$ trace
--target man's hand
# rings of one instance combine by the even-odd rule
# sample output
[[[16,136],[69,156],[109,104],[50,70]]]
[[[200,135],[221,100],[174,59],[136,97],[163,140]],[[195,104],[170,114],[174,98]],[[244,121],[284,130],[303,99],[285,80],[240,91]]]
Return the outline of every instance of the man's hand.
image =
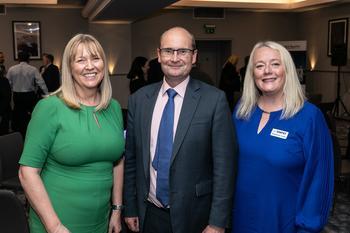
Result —
[[[208,225],[204,230],[202,233],[224,233],[225,231],[225,229],[224,228],[216,227],[217,226]]]
[[[134,232],[139,232],[139,221],[138,217],[125,217],[124,219],[129,229]]]

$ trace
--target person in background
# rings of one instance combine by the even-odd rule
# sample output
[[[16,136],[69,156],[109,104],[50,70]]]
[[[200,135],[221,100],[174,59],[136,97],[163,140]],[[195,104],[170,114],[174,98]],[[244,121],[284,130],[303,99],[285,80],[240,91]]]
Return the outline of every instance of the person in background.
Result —
[[[59,88],[60,84],[60,75],[59,68],[55,65],[53,64],[54,58],[54,56],[50,54],[44,53],[43,56],[43,65],[40,69],[40,72],[50,93],[55,91]]]
[[[227,60],[224,65],[222,70],[221,75],[219,86],[219,88],[225,92],[228,103],[229,103],[230,109],[232,111],[235,104],[234,93],[235,92],[240,92],[240,79],[239,75],[237,71],[237,67],[236,67],[239,60],[239,57],[236,55],[231,55]]]
[[[197,52],[193,35],[183,28],[175,27],[164,32],[161,37],[158,51],[158,60],[161,64],[164,75],[163,81],[145,87],[129,97],[127,133],[125,156],[124,194],[125,204],[125,220],[130,230],[148,233],[222,233],[230,222],[232,199],[234,187],[236,148],[233,123],[232,125],[229,108],[224,93],[216,88],[194,79],[189,76],[192,66],[196,61]]]
[[[195,64],[194,63],[190,72],[190,74],[191,78],[199,80],[206,83],[210,85],[214,85],[214,83],[211,77],[206,73],[200,69],[200,65],[197,61]]]
[[[132,94],[142,87],[146,85],[147,83],[147,72],[149,68],[148,63],[148,59],[144,57],[140,56],[137,56],[133,61],[129,72],[126,78],[130,79],[129,90],[130,88],[130,94]]]
[[[6,75],[6,68],[4,64],[5,60],[5,58],[4,53],[0,51],[0,72],[3,76],[4,78]]]
[[[8,78],[13,94],[14,110],[13,108],[12,128],[14,131],[18,131],[25,137],[27,126],[31,116],[34,107],[37,102],[37,97],[36,93],[37,85],[41,89],[44,95],[48,95],[48,91],[44,81],[39,72],[37,68],[28,64],[30,55],[27,52],[23,51],[18,53],[19,64],[10,67],[7,73],[6,77]]]
[[[276,42],[267,41],[257,43],[252,50],[249,61],[242,96],[233,114],[233,120],[236,127],[239,147],[238,169],[235,198],[233,208],[233,225],[232,233],[267,233],[282,233],[321,232],[326,223],[332,201],[333,185],[333,157],[332,140],[322,112],[306,100],[297,76],[296,70],[291,56],[285,48]]]
[[[8,81],[4,76],[3,70],[0,70],[0,135],[4,135],[9,133],[9,125],[12,108],[11,110],[11,89],[10,85]]]
[[[244,66],[240,68],[239,72],[241,79],[241,87],[243,90],[244,80],[245,76],[247,67],[249,60],[250,56],[246,56],[244,59]]]
[[[158,58],[155,58],[149,61],[149,63],[148,75],[147,76],[148,80],[148,84],[150,84],[158,82],[162,80],[163,80],[164,75],[162,70],[161,67],[160,63],[158,62]]]
[[[62,63],[62,86],[48,97],[40,100],[35,109],[28,128],[23,152],[20,161],[19,178],[31,206],[29,214],[30,233],[65,233],[69,232],[76,233],[109,233],[121,231],[122,189],[123,177],[123,160],[124,142],[122,113],[119,103],[111,98],[112,90],[107,68],[107,62],[105,54],[100,44],[93,36],[85,34],[78,34],[71,39],[65,47]]]

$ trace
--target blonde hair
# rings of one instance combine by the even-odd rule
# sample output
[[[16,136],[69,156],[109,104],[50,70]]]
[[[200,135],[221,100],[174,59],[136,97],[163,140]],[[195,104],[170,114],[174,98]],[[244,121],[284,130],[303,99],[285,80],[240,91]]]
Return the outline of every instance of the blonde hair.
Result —
[[[100,103],[96,106],[95,111],[98,111],[107,108],[110,102],[112,94],[112,90],[109,76],[108,72],[106,56],[102,47],[95,37],[87,34],[77,34],[68,42],[65,48],[63,55],[62,62],[61,77],[62,83],[60,88],[55,92],[51,95],[56,95],[63,99],[66,104],[71,108],[80,109],[80,105],[74,83],[74,79],[72,75],[72,71],[71,66],[74,59],[77,54],[77,50],[79,45],[83,45],[87,49],[89,53],[93,55],[97,55],[102,58],[104,65],[104,76],[101,82],[99,87],[99,91],[101,96]]]
[[[281,45],[275,42],[271,41],[266,41],[264,42],[258,42],[254,47],[250,55],[246,73],[244,81],[243,91],[242,96],[237,109],[236,116],[237,118],[248,119],[250,118],[252,112],[256,106],[261,93],[255,84],[254,76],[253,72],[254,68],[253,59],[254,59],[254,55],[257,49],[264,47],[270,48],[278,51],[281,57],[281,62],[284,67],[285,73],[285,82],[283,88],[283,107],[282,112],[281,119],[287,119],[293,117],[297,113],[298,113],[303,106],[306,99],[298,78],[295,66],[291,56],[287,49]]]
[[[228,64],[228,62],[235,66],[236,66],[239,60],[239,56],[232,54],[234,55],[229,56],[229,57],[225,63],[225,66],[227,62]]]

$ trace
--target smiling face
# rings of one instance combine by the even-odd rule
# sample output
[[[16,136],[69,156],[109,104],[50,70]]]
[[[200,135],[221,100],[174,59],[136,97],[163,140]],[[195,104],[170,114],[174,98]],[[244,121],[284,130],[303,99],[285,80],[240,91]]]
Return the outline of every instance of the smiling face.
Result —
[[[255,81],[257,88],[261,91],[263,95],[274,96],[283,96],[283,88],[286,80],[285,69],[282,63],[281,56],[277,50],[267,47],[256,48],[253,58],[253,73]]]
[[[78,45],[76,53],[71,62],[71,70],[76,90],[79,96],[83,96],[86,91],[97,91],[100,84],[103,79],[104,75],[104,64],[103,60],[100,55],[96,53],[93,53],[83,44]]]
[[[192,41],[192,37],[189,32],[182,28],[172,28],[164,33],[161,38],[160,47],[158,50],[158,60],[161,65],[163,71],[166,79],[170,85],[173,83],[178,84],[188,77],[191,70],[192,66],[196,61],[197,52],[196,50],[181,54],[178,51],[171,55],[171,54],[162,53],[160,49],[171,49],[175,50],[182,49],[186,49],[193,50]]]

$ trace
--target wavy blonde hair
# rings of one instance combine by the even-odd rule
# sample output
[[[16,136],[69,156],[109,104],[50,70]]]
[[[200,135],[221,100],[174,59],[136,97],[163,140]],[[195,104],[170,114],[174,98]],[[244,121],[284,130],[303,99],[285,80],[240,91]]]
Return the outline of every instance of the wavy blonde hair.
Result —
[[[102,58],[104,65],[104,76],[101,82],[99,87],[99,91],[101,96],[100,103],[96,106],[95,111],[98,111],[107,108],[110,102],[112,95],[112,89],[108,72],[107,63],[106,57],[103,49],[101,45],[96,38],[91,35],[85,34],[77,34],[68,42],[65,48],[63,55],[62,62],[61,77],[62,83],[60,88],[55,92],[51,95],[56,95],[63,99],[66,104],[71,108],[80,109],[80,105],[78,96],[75,88],[74,79],[72,75],[72,64],[77,54],[77,50],[79,45],[83,45],[87,50],[90,54],[98,56]]]
[[[254,71],[254,66],[253,61],[255,52],[259,48],[265,47],[273,49],[279,52],[281,58],[281,62],[284,67],[285,73],[285,82],[283,88],[283,107],[282,112],[281,119],[287,119],[293,117],[297,113],[298,113],[303,106],[306,99],[298,78],[295,66],[291,56],[287,49],[281,45],[275,42],[271,41],[263,41],[256,44],[251,52],[244,81],[243,91],[242,96],[237,109],[236,116],[238,118],[245,119],[249,119],[253,110],[257,105],[258,100],[261,94],[255,83],[253,69]]]

